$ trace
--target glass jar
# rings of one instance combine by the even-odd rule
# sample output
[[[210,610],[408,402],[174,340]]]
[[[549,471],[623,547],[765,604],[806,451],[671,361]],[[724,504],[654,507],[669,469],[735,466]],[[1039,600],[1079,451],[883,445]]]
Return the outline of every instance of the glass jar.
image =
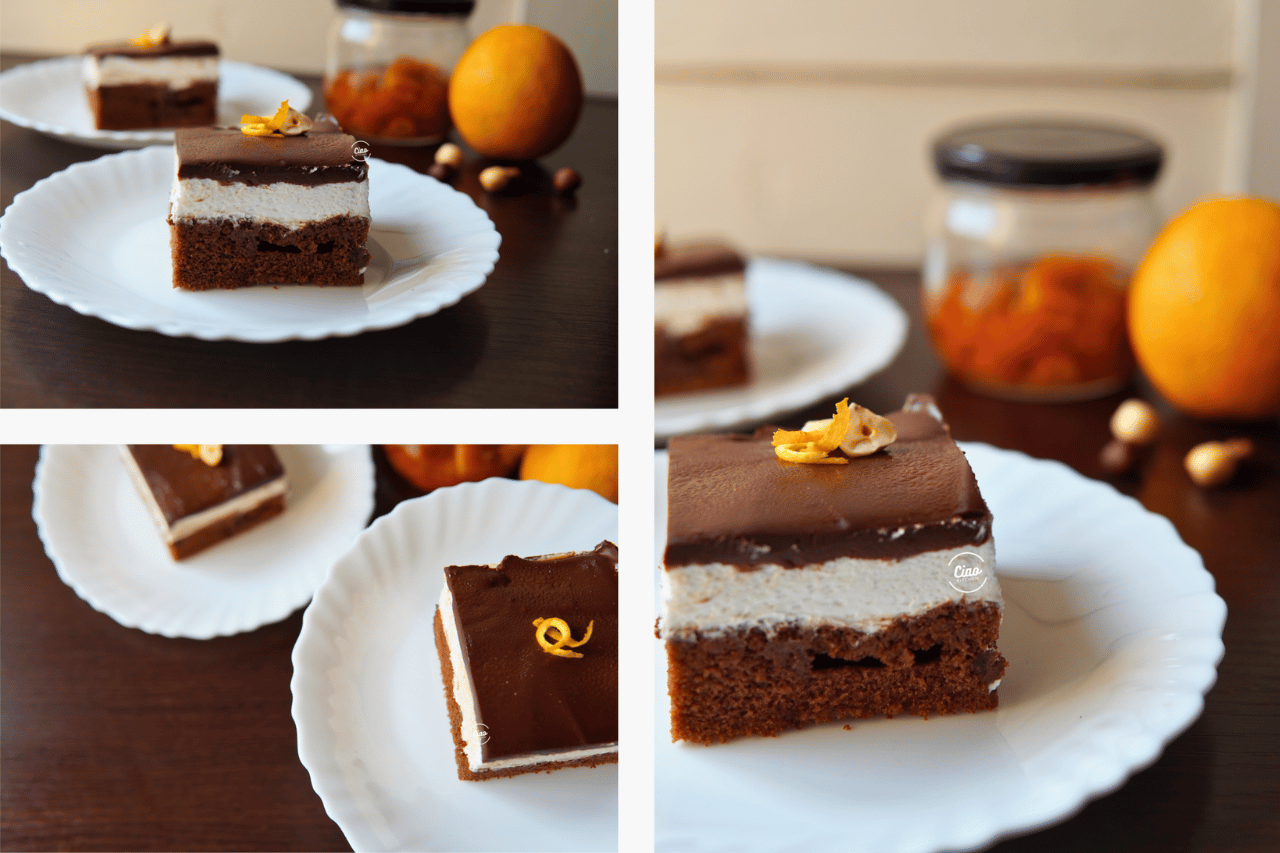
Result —
[[[976,124],[949,132],[934,143],[934,162],[942,183],[929,215],[922,287],[923,314],[934,345],[947,368],[970,388],[997,397],[1028,400],[1079,400],[1108,394],[1125,385],[1135,367],[1126,336],[1126,291],[1131,274],[1159,227],[1150,191],[1163,162],[1163,148],[1152,139],[1124,128],[1076,122],[1022,122]]]
[[[346,131],[368,141],[405,145],[431,144],[445,140],[451,125],[447,100],[448,77],[471,40],[465,23],[474,6],[474,0],[337,0],[337,12],[329,31],[323,87],[327,111],[334,115]]]

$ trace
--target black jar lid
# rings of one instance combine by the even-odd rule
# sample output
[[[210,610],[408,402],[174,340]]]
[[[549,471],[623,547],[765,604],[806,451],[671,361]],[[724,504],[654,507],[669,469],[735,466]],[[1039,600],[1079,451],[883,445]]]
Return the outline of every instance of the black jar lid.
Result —
[[[466,16],[471,14],[475,5],[475,0],[337,0],[338,7],[358,8],[370,11],[403,14],[424,14]]]
[[[1163,149],[1156,140],[1124,127],[1075,121],[1035,120],[1005,121],[962,126],[945,134],[934,143],[934,161],[938,172],[944,179],[965,180],[1005,186],[1028,187],[1062,187],[1092,185],[1148,185],[1155,180],[1163,162]]]

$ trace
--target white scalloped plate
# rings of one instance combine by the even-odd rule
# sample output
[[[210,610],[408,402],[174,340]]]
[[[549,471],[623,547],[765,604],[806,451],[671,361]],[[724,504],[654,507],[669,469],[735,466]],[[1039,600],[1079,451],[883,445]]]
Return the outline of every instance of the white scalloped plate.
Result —
[[[907,315],[894,299],[869,282],[836,271],[799,262],[759,257],[750,259],[746,273],[753,377],[747,385],[738,388],[658,397],[655,401],[655,434],[660,440],[679,434],[724,429],[800,408],[870,378],[891,363],[903,346],[907,330]]]
[[[538,482],[492,479],[448,488],[403,503],[371,525],[336,564],[304,615],[303,627],[293,653],[292,711],[298,730],[299,754],[327,811],[355,850],[614,850],[617,846],[617,765],[564,770],[477,782],[458,781],[432,623],[446,565],[491,564],[510,554],[526,556],[593,549],[602,539],[618,542],[618,507],[592,492]]]
[[[291,484],[285,513],[183,561],[173,561],[125,468],[118,445],[48,445],[42,448],[35,476],[33,514],[41,540],[60,577],[88,603],[125,626],[167,636],[203,639],[246,631],[281,620],[308,601],[332,565],[365,526],[373,509],[374,470],[369,447],[276,446]]]
[[[1227,611],[1198,553],[1183,543],[1171,523],[1105,484],[1088,479],[1061,464],[981,444],[961,443],[993,514],[998,573],[1006,604],[999,646],[1009,663],[995,712],[932,718],[897,717],[823,726],[768,739],[748,739],[710,747],[671,744],[664,722],[669,719],[663,652],[657,648],[656,848],[665,851],[761,850],[829,850],[901,853],[973,848],[1062,820],[1158,758],[1163,746],[1198,718],[1224,649],[1220,638]],[[658,537],[664,539],[666,458],[659,453],[656,468]]]
[[[173,129],[114,131],[96,130],[81,78],[82,60],[80,56],[68,56],[18,65],[0,74],[0,118],[50,136],[100,149],[117,150],[172,143]],[[237,125],[242,114],[269,115],[277,109],[281,100],[288,99],[292,107],[305,113],[312,100],[311,91],[305,84],[287,74],[251,64],[221,59],[219,65],[218,124]]]
[[[28,286],[77,311],[127,328],[157,331],[165,335],[261,342],[341,336],[397,326],[446,308],[480,287],[496,263],[500,238],[489,218],[465,194],[402,165],[369,159],[370,202],[373,220],[368,245],[372,258],[362,287],[286,285],[194,292],[173,289],[167,213],[174,170],[172,146],[124,152],[77,164],[42,181],[17,196],[0,221],[0,252]]]

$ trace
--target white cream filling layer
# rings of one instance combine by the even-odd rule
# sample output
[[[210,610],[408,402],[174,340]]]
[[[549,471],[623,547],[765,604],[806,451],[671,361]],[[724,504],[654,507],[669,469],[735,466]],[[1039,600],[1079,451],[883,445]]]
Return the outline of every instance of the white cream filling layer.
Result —
[[[883,629],[900,617],[918,615],[948,601],[993,601],[1002,606],[1001,591],[994,573],[995,557],[993,541],[989,538],[983,545],[927,552],[898,560],[842,558],[799,569],[766,564],[752,571],[741,571],[732,565],[718,564],[683,566],[662,572],[662,633],[665,639],[689,632],[717,633],[759,627],[771,634],[779,623],[803,627],[836,626],[870,633]],[[970,573],[976,566],[981,574]]]
[[[371,217],[368,196],[368,180],[348,181],[307,186],[282,182],[253,186],[246,184],[224,184],[208,179],[175,180],[170,199],[170,215],[174,222],[213,219],[249,219],[297,228],[334,217],[346,215],[367,219]]]
[[[219,61],[217,56],[167,56],[152,58],[139,58],[109,55],[101,58],[88,54],[83,61],[83,76],[85,85],[89,88],[117,85],[165,83],[170,90],[184,89],[198,82],[216,82],[218,78]]]
[[[284,475],[257,488],[218,505],[176,520],[172,525],[168,522],[141,470],[127,448],[123,448],[123,455],[127,469],[165,542],[170,545],[223,520],[249,511],[275,498],[287,493],[288,486],[287,479]]]
[[[618,743],[558,752],[510,757],[485,761],[482,757],[482,738],[474,694],[465,661],[461,651],[461,641],[458,634],[451,592],[446,582],[439,600],[439,606],[442,624],[453,672],[453,694],[461,713],[461,734],[465,742],[464,751],[471,772],[516,768],[610,754],[618,752]]]
[[[676,337],[692,334],[715,319],[744,317],[747,311],[744,274],[739,273],[703,279],[675,279],[655,283],[655,326]]]

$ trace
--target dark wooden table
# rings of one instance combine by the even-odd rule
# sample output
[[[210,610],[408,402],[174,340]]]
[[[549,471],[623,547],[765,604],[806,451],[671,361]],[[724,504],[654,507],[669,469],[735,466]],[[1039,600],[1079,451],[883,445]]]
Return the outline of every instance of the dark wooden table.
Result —
[[[291,652],[302,625],[302,612],[248,633],[202,641],[167,638],[124,627],[91,607],[60,581],[38,538],[31,512],[36,446],[6,446],[0,449],[0,718],[0,847],[7,850],[350,850],[342,832],[326,814],[297,755],[297,733],[290,711]],[[422,494],[390,469],[379,447],[374,449],[376,484],[374,518],[386,513],[399,501]]]
[[[849,270],[877,283],[900,303],[910,316],[909,334],[903,352],[888,370],[860,385],[773,421],[795,429],[806,420],[829,417],[843,395],[881,413],[899,408],[908,392],[927,391],[936,397],[958,440],[979,441],[1066,463],[1085,476],[1102,479],[1171,520],[1184,540],[1200,552],[1229,610],[1223,638],[1227,649],[1201,718],[1166,747],[1154,765],[1133,775],[1118,791],[1087,804],[1080,813],[1058,825],[993,846],[998,853],[1072,851],[1280,851],[1280,421],[1248,424],[1206,423],[1173,412],[1142,380],[1108,398],[1076,404],[1031,404],[996,401],[973,393],[944,373],[927,339],[919,307],[919,273]],[[1109,438],[1109,418],[1119,403],[1132,395],[1154,402],[1162,416],[1163,430],[1158,441],[1132,473],[1108,478],[1098,462],[1098,452]],[[1247,435],[1257,444],[1257,454],[1228,486],[1205,491],[1192,484],[1182,468],[1183,455],[1198,442]]]
[[[305,407],[613,408],[617,406],[618,276],[618,112],[616,100],[591,98],[567,144],[530,167],[508,193],[489,195],[480,188],[476,176],[486,163],[470,152],[466,169],[453,186],[469,194],[493,221],[502,238],[499,263],[484,285],[453,307],[397,328],[341,338],[261,344],[179,338],[122,328],[75,312],[26,287],[6,263],[0,271],[0,406],[28,408]],[[110,153],[55,139],[5,122],[0,124],[0,204],[6,209],[16,194],[70,165]],[[426,171],[435,150],[374,146],[373,155]],[[550,186],[550,172],[571,165],[584,177],[575,199],[558,196]],[[38,57],[11,54],[0,57],[0,70]],[[317,78],[303,78],[316,95],[311,112],[321,108]]]

